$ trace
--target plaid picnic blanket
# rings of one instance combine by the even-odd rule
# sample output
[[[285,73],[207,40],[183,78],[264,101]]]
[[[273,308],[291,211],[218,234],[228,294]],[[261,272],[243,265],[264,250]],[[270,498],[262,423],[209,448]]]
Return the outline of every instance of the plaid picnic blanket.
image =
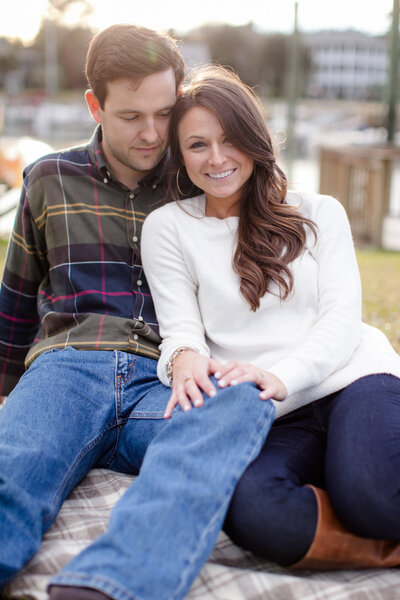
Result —
[[[260,559],[236,546],[221,531],[215,548],[187,596],[188,600],[378,600],[396,600],[400,598],[400,573],[398,569],[340,571],[292,571]],[[31,598],[35,600],[47,600],[46,585],[51,576],[61,569],[71,558],[88,545],[106,529],[110,510],[132,481],[134,477],[94,468],[67,498],[53,526],[44,537],[40,550],[5,590],[5,597],[18,598]]]

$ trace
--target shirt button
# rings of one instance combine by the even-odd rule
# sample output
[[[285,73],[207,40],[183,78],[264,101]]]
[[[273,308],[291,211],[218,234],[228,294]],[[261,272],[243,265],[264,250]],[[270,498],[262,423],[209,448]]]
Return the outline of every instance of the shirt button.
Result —
[[[138,240],[138,238],[135,234],[132,238],[133,243],[134,242],[137,242]]]
[[[142,280],[138,279],[140,280],[137,280],[137,285],[140,287],[142,284]]]
[[[131,199],[135,198],[135,194],[134,193],[130,193],[129,196],[130,200]]]
[[[134,334],[133,337],[134,340],[138,340],[138,336],[139,338],[138,334]]]
[[[103,181],[106,185],[108,183],[108,179],[106,178],[104,178]]]

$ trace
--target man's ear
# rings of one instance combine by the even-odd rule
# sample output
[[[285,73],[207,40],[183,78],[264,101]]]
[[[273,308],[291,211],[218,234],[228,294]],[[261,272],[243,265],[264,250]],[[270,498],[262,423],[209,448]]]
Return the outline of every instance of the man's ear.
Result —
[[[93,91],[89,89],[85,93],[85,98],[90,112],[96,122],[101,123],[102,120],[101,115],[101,109],[100,104],[98,100]]]

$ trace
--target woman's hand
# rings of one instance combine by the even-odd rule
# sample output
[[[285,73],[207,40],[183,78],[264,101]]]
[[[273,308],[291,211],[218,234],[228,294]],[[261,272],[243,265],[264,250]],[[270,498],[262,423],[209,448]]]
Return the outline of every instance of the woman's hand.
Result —
[[[216,361],[191,350],[188,350],[178,355],[173,366],[173,379],[172,394],[165,410],[164,417],[169,418],[175,406],[179,403],[184,411],[190,410],[193,406],[198,407],[202,406],[204,401],[201,389],[210,397],[216,396],[217,391],[210,379],[210,375],[221,369],[221,365]]]
[[[259,395],[262,400],[271,399],[281,401],[285,399],[287,395],[287,391],[285,386],[280,379],[271,373],[255,366],[249,363],[243,363],[235,361],[230,361],[215,373],[215,377],[219,380],[217,384],[221,387],[225,387],[229,385],[235,385],[243,382],[250,381],[254,382],[262,391]]]

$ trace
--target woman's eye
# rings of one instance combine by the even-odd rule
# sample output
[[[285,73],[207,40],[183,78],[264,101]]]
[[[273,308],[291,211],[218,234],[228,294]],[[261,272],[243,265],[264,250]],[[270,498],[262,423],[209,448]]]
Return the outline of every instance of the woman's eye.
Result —
[[[204,142],[197,141],[199,142],[195,142],[190,146],[190,150],[191,149],[201,148],[205,146]]]

